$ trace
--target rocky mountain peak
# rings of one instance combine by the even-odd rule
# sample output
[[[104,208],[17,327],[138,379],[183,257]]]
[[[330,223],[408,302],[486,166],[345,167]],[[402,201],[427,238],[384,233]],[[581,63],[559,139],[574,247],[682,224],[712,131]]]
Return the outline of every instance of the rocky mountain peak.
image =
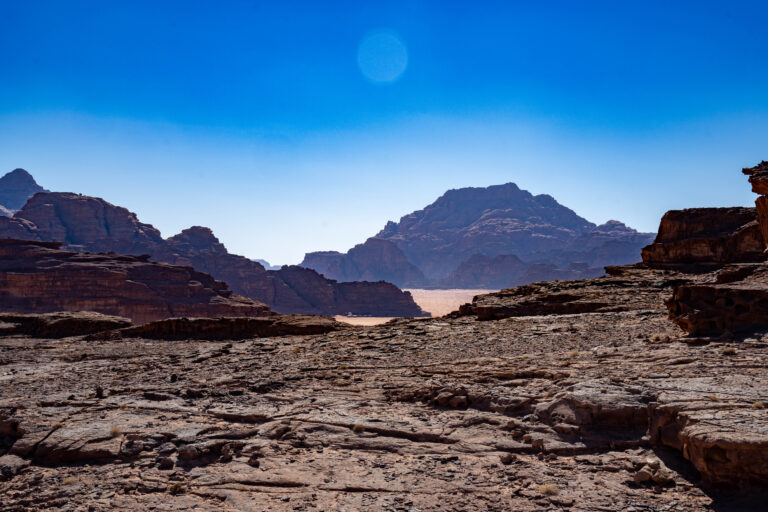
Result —
[[[0,178],[0,206],[4,209],[12,213],[22,208],[29,198],[39,192],[46,192],[44,188],[37,184],[32,175],[23,169],[17,168]]]
[[[222,250],[226,252],[225,248],[214,234],[210,228],[201,226],[193,226],[184,230],[178,234],[168,239],[167,242],[176,245],[186,245],[198,250]]]

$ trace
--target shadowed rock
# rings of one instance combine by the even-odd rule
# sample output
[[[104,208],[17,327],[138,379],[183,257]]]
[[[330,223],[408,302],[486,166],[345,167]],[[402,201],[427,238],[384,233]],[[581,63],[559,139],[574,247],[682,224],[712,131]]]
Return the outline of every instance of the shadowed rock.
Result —
[[[227,285],[191,268],[150,262],[147,257],[124,256],[111,253],[86,253],[61,250],[61,242],[33,242],[0,238],[0,309],[10,312],[31,313],[45,313],[61,311],[92,311],[129,318],[138,323],[178,316],[266,316],[275,314],[264,304],[232,294]]]
[[[655,268],[671,268],[695,270],[715,269],[729,263],[759,262],[767,259],[764,253],[765,243],[758,224],[756,208],[733,207],[729,208],[697,208],[668,211],[662,218],[655,242],[642,250],[642,259],[648,265]]]
[[[132,322],[127,318],[105,315],[89,311],[79,311],[75,312],[59,312],[43,314],[22,314],[0,313],[0,335],[15,334],[23,334],[31,336],[50,338],[60,338],[72,336],[79,336],[109,330],[124,328],[130,326]]]

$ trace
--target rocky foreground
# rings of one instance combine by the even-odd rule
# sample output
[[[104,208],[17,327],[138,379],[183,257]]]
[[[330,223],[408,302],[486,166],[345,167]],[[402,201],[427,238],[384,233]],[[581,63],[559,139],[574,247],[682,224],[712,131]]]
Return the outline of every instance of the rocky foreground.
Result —
[[[715,338],[689,337],[667,318],[665,303],[675,286],[707,282],[716,276],[636,267],[612,268],[612,276],[583,281],[541,283],[525,288],[481,297],[445,319],[397,320],[378,327],[352,328],[325,321],[320,334],[267,337],[284,331],[257,333],[236,341],[196,340],[200,325],[173,340],[168,327],[137,332],[127,329],[56,339],[16,334],[0,337],[0,510],[504,510],[640,511],[758,509],[753,493],[768,482],[767,336],[748,334]]]

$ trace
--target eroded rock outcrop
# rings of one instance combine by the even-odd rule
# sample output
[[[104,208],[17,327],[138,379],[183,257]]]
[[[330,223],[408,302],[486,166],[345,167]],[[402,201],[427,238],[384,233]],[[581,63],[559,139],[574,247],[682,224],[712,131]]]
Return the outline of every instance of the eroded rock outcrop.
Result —
[[[751,332],[768,328],[768,268],[763,264],[743,264],[725,267],[709,282],[680,286],[675,289],[673,295],[667,302],[670,319],[691,335],[719,335],[726,332],[738,333]]]
[[[192,268],[151,262],[145,257],[125,256],[112,253],[86,253],[62,250],[59,242],[33,242],[0,238],[0,310],[8,312],[33,313],[45,313],[61,311],[92,311],[129,318],[138,323],[179,316],[204,317],[230,316],[243,317],[267,316],[273,314],[265,304],[232,294],[226,284]]]
[[[764,253],[765,243],[757,221],[756,208],[733,207],[729,208],[697,208],[668,211],[662,218],[655,242],[642,250],[642,259],[648,265],[655,268],[671,268],[697,270],[704,270],[717,268],[729,263],[759,262],[767,259]]]
[[[752,191],[759,195],[756,201],[757,214],[761,232],[764,240],[768,243],[768,162],[763,161],[755,167],[742,169],[743,174],[747,175],[750,183],[752,187]]]
[[[768,231],[766,212],[768,197],[762,195],[756,201],[757,209],[740,208],[718,209],[701,209],[706,215],[698,215],[695,223],[687,222],[688,231],[696,235],[706,232],[708,239],[700,243],[701,237],[693,236],[695,244],[687,243],[688,247],[698,248],[698,255],[705,254],[711,263],[714,258],[721,268],[724,263],[731,263],[704,282],[682,285],[675,289],[673,296],[667,301],[670,319],[692,335],[704,335],[717,336],[735,332],[747,333],[768,328],[768,267],[765,262],[765,236]],[[743,169],[743,173],[748,175],[753,191],[762,194],[768,193],[768,162],[762,162],[755,167]],[[679,251],[668,251],[667,266],[676,264],[684,266],[691,260]],[[664,252],[664,242],[658,248],[651,247],[644,251],[644,257],[650,257],[649,264],[654,265],[654,257]],[[674,230],[669,228],[670,235],[674,236]]]
[[[0,313],[0,335],[7,335],[20,334],[44,338],[58,338],[87,335],[104,331],[129,327],[132,323],[130,319],[122,317],[105,315],[91,311],[62,311],[53,313],[37,314],[26,314]]]

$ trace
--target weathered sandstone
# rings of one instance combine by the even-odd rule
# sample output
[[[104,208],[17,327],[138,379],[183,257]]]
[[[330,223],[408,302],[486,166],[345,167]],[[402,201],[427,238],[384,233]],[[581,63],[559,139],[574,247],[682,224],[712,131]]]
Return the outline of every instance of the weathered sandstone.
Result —
[[[92,311],[129,318],[138,323],[179,316],[207,317],[226,316],[263,316],[273,314],[265,304],[232,294],[225,284],[191,268],[151,262],[145,257],[126,256],[109,253],[85,253],[62,250],[59,242],[34,242],[0,238],[0,309],[7,312],[40,313],[63,311]]]
[[[74,336],[80,336],[104,331],[129,327],[132,323],[130,319],[121,317],[105,315],[89,311],[77,311],[75,312],[58,312],[42,314],[26,314],[0,313],[0,334],[5,335],[20,334],[44,338],[60,338]]]
[[[764,253],[765,243],[757,221],[757,214],[754,208],[733,207],[729,208],[697,208],[668,211],[662,218],[655,242],[642,250],[642,259],[648,265],[655,268],[715,269],[729,263],[759,262],[767,259]]]

